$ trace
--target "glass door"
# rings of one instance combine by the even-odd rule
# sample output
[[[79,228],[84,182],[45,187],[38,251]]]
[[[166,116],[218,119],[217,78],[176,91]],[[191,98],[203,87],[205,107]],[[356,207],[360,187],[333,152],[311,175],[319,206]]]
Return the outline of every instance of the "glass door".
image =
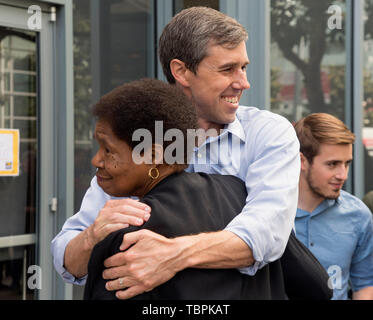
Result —
[[[19,129],[19,150],[18,157],[19,163],[18,176],[0,176],[0,277],[0,299],[32,299],[33,293],[27,287],[27,267],[35,264],[35,254],[37,207],[37,195],[38,185],[37,172],[38,144],[37,133],[38,121],[37,78],[37,36],[35,32],[0,26],[0,129]]]
[[[20,138],[12,142],[15,146],[12,156],[16,165],[11,175],[0,168],[0,299],[20,299],[29,300],[39,298],[41,290],[45,288],[46,279],[42,279],[49,267],[41,257],[47,256],[45,243],[45,230],[40,226],[53,219],[49,206],[43,204],[53,198],[54,187],[55,153],[52,142],[55,134],[51,126],[45,124],[53,123],[54,106],[53,99],[53,48],[52,24],[46,18],[46,5],[33,5],[32,10],[21,1],[0,1],[0,135],[9,132],[17,132]],[[0,157],[8,156],[5,146],[0,146],[3,151]],[[7,140],[0,136],[0,143]],[[51,189],[51,195],[45,191]]]

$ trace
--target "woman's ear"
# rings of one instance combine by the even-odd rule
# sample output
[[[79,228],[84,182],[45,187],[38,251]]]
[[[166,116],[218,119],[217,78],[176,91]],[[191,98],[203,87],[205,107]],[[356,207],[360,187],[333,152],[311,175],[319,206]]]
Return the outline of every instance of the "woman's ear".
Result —
[[[164,155],[163,146],[159,144],[153,144],[152,147],[152,155],[153,163],[157,165],[159,164],[163,164],[163,157]]]
[[[189,87],[189,80],[188,75],[190,72],[188,68],[186,67],[185,63],[178,59],[174,59],[170,62],[170,66],[171,72],[177,83],[184,87]]]

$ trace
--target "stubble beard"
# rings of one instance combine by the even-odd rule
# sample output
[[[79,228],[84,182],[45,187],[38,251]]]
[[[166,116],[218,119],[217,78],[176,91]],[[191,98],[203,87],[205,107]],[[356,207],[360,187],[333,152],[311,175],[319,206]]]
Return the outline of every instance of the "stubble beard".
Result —
[[[309,170],[306,176],[306,181],[309,187],[309,188],[313,194],[326,200],[336,200],[340,195],[340,190],[334,190],[335,193],[332,194],[324,192],[321,189],[314,181],[311,170]]]

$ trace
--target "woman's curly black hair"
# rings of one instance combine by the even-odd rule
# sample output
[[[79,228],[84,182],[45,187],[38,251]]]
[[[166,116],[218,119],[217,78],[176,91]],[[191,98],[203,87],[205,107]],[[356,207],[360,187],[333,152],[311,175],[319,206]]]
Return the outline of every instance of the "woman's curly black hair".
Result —
[[[152,133],[153,143],[155,143],[155,121],[163,121],[163,134],[172,129],[178,129],[183,133],[184,141],[184,164],[181,169],[187,168],[188,158],[188,150],[187,129],[197,129],[197,118],[195,106],[191,100],[177,87],[155,79],[143,79],[121,85],[102,97],[97,104],[93,106],[93,115],[99,120],[106,121],[111,127],[115,135],[120,139],[124,141],[133,149],[141,142],[132,140],[134,132],[139,129],[145,129]],[[173,141],[163,141],[163,150],[166,150],[167,146],[173,143]]]

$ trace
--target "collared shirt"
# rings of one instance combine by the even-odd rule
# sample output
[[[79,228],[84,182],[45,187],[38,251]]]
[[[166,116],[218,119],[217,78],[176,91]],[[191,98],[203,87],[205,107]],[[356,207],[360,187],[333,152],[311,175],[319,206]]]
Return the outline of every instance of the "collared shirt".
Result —
[[[270,112],[251,107],[240,107],[238,111],[234,122],[226,126],[220,136],[213,138],[209,138],[196,150],[195,159],[187,171],[196,172],[216,173],[226,175],[234,175],[242,179],[246,184],[248,194],[246,205],[240,214],[227,226],[226,230],[231,231],[245,241],[252,250],[255,261],[254,265],[239,270],[244,273],[254,275],[259,268],[272,261],[276,260],[282,255],[294,224],[298,195],[298,185],[300,169],[299,148],[299,143],[293,127],[285,118]],[[91,185],[84,197],[80,211],[67,220],[61,231],[52,242],[52,250],[55,268],[63,277],[66,281],[84,285],[85,278],[76,280],[63,266],[64,253],[67,243],[79,233],[93,223],[100,210],[111,197],[105,193],[97,184],[96,178],[92,179]]]
[[[369,286],[373,286],[373,228],[372,215],[367,207],[356,197],[342,190],[340,197],[336,200],[325,200],[311,213],[298,209],[295,222],[296,228],[296,235],[310,250],[316,257],[327,271],[330,277],[329,284],[334,290],[333,299],[336,300],[348,299],[348,291],[350,285],[354,292]]]

